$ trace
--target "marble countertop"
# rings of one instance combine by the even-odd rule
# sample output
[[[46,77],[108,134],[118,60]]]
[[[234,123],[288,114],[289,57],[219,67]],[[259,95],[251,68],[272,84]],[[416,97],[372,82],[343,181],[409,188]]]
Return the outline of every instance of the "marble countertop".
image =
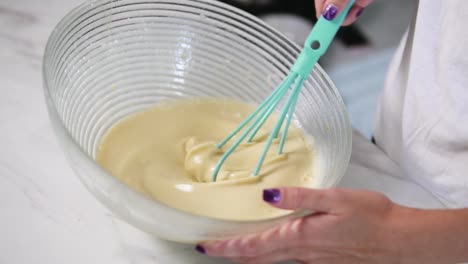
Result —
[[[53,27],[63,15],[81,1],[77,0],[1,0],[0,5],[0,78],[2,82],[0,100],[0,263],[49,263],[111,263],[115,264],[146,263],[197,263],[201,264],[222,263],[218,260],[209,259],[194,252],[192,247],[166,242],[145,234],[116,218],[93,197],[81,184],[68,165],[51,129],[46,110],[42,88],[41,63],[44,46]],[[352,160],[347,174],[341,184],[345,187],[370,189],[381,191],[397,202],[411,206],[429,208],[442,207],[438,201],[418,186],[399,177],[399,168],[374,146],[355,132]]]

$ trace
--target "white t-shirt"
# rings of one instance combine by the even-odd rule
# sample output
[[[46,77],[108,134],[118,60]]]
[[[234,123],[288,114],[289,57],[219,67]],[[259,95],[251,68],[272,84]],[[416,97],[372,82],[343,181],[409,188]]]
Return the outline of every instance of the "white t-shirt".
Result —
[[[384,90],[378,111],[375,132],[375,138],[378,146],[401,167],[405,175],[431,192],[449,207],[468,207],[468,0],[420,0],[413,22],[402,41],[389,70]]]

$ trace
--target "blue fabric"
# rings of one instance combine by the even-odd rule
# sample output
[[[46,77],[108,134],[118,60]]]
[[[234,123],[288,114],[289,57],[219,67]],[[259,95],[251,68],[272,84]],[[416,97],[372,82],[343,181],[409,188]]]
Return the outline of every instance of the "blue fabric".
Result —
[[[371,139],[373,132],[375,114],[380,93],[383,87],[388,66],[395,50],[389,49],[375,54],[369,55],[365,59],[349,63],[340,64],[326,69],[340,92],[347,106],[353,127],[359,131],[369,139]]]

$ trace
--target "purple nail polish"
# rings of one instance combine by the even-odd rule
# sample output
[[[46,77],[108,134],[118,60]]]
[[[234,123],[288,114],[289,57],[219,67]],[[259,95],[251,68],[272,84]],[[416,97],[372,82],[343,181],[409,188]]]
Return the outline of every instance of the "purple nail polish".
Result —
[[[361,16],[364,10],[364,8],[362,8],[356,13],[356,17],[357,17]]]
[[[322,14],[322,16],[326,19],[330,21],[334,19],[338,13],[338,9],[335,5],[331,4],[328,4]]]
[[[280,202],[281,198],[281,195],[280,190],[276,189],[265,189],[263,192],[263,200],[270,203],[276,203]]]
[[[195,250],[202,254],[206,254],[206,251],[204,247],[200,245],[197,245],[195,248]]]

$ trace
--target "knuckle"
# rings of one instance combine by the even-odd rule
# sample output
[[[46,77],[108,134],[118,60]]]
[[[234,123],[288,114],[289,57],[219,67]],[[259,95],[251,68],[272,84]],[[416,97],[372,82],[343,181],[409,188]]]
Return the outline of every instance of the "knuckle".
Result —
[[[384,210],[388,211],[392,209],[394,205],[394,203],[386,196],[382,194],[377,194],[377,206],[383,209]]]
[[[322,201],[326,200],[327,198],[331,203],[335,204],[343,202],[346,198],[344,197],[346,196],[344,191],[340,189],[332,189],[330,190],[321,192],[319,195],[320,197],[318,198]]]
[[[290,238],[291,234],[295,231],[291,228],[291,223],[293,222],[288,222],[282,225],[278,228],[278,238],[284,240]]]
[[[307,237],[307,233],[304,226],[305,224],[305,218],[298,218],[300,219],[296,219],[290,222],[290,228],[291,232],[296,239],[300,242],[305,240]]]
[[[252,257],[257,255],[258,245],[258,240],[256,239],[250,238],[242,241],[241,246],[242,244],[242,248],[241,252],[243,256]]]

